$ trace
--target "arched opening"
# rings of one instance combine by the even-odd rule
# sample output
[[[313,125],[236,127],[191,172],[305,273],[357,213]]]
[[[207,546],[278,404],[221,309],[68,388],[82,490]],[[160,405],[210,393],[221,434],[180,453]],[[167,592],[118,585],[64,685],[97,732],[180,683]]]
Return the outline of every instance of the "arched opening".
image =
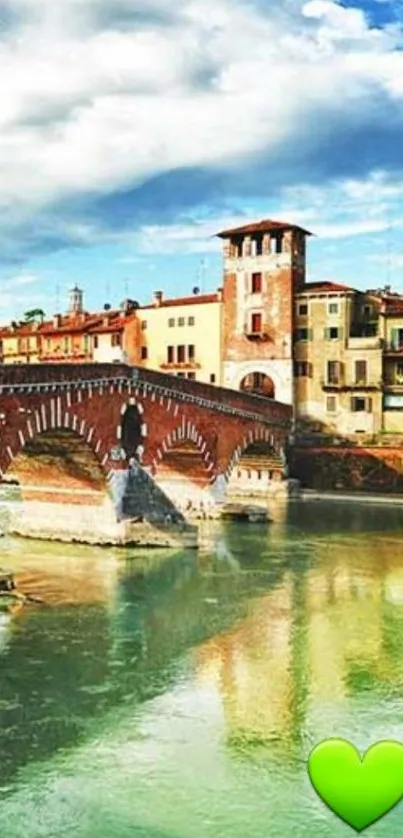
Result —
[[[140,459],[139,455],[141,451],[142,437],[141,427],[142,425],[142,418],[138,408],[134,405],[128,405],[122,419],[122,427],[121,444],[126,454],[127,459],[134,457]]]
[[[166,450],[158,464],[155,479],[164,491],[174,502],[176,506],[184,512],[189,513],[202,510],[211,499],[209,492],[211,474],[205,456],[193,440],[178,440]]]
[[[230,475],[228,483],[229,493],[245,495],[261,494],[266,495],[273,483],[278,483],[284,480],[286,473],[286,464],[284,456],[278,452],[266,441],[256,441],[247,446],[238,459]]]
[[[254,371],[244,376],[240,383],[240,390],[246,392],[264,396],[271,399],[275,399],[275,388],[272,379],[264,373]]]
[[[98,460],[90,445],[74,431],[63,429],[45,431],[26,441],[23,448],[11,464],[5,477],[5,482],[17,483],[24,491],[24,499],[36,500],[61,501],[68,503],[82,503],[84,496],[89,505],[103,502],[107,493],[106,477]]]

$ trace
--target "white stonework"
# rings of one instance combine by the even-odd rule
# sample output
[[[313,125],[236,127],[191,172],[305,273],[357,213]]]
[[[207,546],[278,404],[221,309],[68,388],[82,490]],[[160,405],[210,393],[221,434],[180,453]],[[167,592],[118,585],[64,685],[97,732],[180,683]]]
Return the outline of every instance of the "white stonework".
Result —
[[[224,387],[228,387],[236,390],[240,390],[240,385],[244,377],[251,373],[262,373],[268,376],[272,379],[275,391],[274,396],[275,400],[289,405],[293,405],[293,364],[291,359],[281,360],[251,360],[246,362],[240,361],[230,361],[224,363]]]

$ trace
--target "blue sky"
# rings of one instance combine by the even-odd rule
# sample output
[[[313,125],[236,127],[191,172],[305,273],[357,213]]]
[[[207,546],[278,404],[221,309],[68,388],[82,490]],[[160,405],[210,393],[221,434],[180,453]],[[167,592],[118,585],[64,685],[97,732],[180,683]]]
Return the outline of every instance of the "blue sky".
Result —
[[[226,227],[270,216],[298,223],[315,233],[308,247],[308,278],[313,281],[331,279],[364,288],[390,284],[403,293],[403,0],[369,0],[275,0],[56,0],[0,0],[0,322],[5,322],[38,304],[50,315],[64,307],[68,288],[75,282],[84,288],[87,308],[94,309],[106,302],[117,304],[126,296],[146,303],[155,289],[173,295],[190,293],[195,284],[212,291],[221,284],[221,249],[214,233]]]

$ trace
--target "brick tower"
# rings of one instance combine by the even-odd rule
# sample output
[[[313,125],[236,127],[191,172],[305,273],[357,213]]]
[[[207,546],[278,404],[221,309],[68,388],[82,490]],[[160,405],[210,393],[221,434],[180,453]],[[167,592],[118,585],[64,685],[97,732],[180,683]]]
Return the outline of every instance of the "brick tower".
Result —
[[[218,233],[224,244],[223,325],[223,386],[253,391],[288,404],[293,404],[293,373],[292,340],[294,320],[294,295],[305,283],[306,239],[311,233],[295,225],[275,221],[266,220]]]

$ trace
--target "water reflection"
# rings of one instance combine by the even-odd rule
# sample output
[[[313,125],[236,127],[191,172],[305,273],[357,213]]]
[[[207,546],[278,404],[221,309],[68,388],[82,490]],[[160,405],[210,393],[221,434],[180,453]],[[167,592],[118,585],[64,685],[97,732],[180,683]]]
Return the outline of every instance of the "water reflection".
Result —
[[[242,836],[257,805],[267,802],[249,830],[252,838],[267,835],[267,811],[277,812],[272,838],[292,833],[326,836],[343,834],[311,818],[308,833],[299,832],[301,781],[298,774],[298,796],[278,810],[276,799],[286,796],[312,744],[328,735],[345,735],[362,745],[383,735],[387,718],[389,736],[400,735],[403,664],[403,556],[401,511],[299,504],[281,510],[271,527],[208,524],[205,548],[200,552],[107,551],[5,540],[2,563],[11,566],[32,592],[41,593],[46,605],[27,607],[0,625],[0,792],[4,800],[17,792],[22,769],[50,764],[62,754],[69,754],[74,807],[84,782],[99,801],[99,784],[112,789],[107,826],[82,831],[84,838],[118,838],[131,831],[121,823],[125,796],[137,795],[136,829],[147,838],[159,835]],[[146,724],[143,768],[134,720],[150,713],[153,721]],[[274,778],[263,771],[262,760],[277,765]],[[8,834],[26,834],[20,823],[20,833],[14,820]],[[150,827],[140,827],[151,804]],[[166,828],[168,808],[176,829]],[[74,812],[61,816],[63,830]],[[21,812],[32,804],[19,797]],[[0,816],[0,827],[4,833],[7,814]],[[24,782],[29,790],[34,780],[31,774]],[[125,780],[118,768],[124,761]],[[151,805],[161,795],[161,807]]]

